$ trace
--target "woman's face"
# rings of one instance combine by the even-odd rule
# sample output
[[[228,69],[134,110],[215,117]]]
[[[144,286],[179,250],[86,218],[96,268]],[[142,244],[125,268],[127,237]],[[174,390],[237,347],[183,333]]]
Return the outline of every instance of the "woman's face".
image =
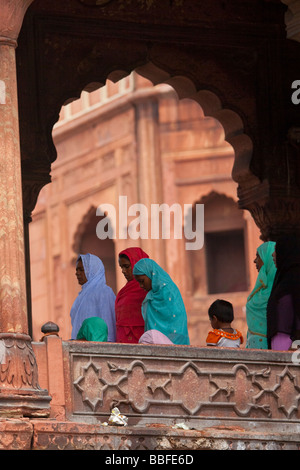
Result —
[[[134,275],[135,278],[138,282],[141,288],[142,288],[147,291],[150,291],[152,288],[152,282],[150,278],[148,276],[144,275]]]
[[[119,265],[122,271],[122,273],[126,279],[127,281],[131,281],[133,278],[133,276],[131,264],[128,258],[126,257],[119,257]]]
[[[263,262],[261,258],[258,253],[259,252],[256,252],[256,256],[254,260],[255,266],[256,264],[256,268],[259,272],[264,263]]]
[[[76,268],[76,272],[75,274],[77,278],[79,284],[82,285],[86,283],[87,281],[87,280],[84,269],[83,264],[81,259],[81,257],[77,263]]]

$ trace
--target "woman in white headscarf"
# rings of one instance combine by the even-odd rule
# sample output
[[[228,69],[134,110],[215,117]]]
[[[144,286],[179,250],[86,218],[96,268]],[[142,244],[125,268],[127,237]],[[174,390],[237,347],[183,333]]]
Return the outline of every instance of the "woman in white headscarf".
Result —
[[[82,287],[77,297],[74,302],[70,312],[72,327],[71,339],[76,339],[79,330],[84,320],[91,317],[100,317],[106,322],[108,329],[108,336],[107,341],[115,343],[116,337],[115,302],[115,295],[111,288],[106,284],[105,271],[102,261],[96,256],[88,253],[84,255],[80,254],[77,259],[76,270],[76,275],[78,282]]]

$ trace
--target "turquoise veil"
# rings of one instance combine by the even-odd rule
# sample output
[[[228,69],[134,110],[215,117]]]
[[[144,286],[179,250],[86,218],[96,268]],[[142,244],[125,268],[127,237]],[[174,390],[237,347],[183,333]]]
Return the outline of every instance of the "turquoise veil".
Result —
[[[255,285],[247,300],[246,309],[246,316],[248,329],[247,342],[246,347],[255,347],[263,349],[267,348],[267,341],[266,337],[267,333],[267,319],[266,314],[268,302],[273,285],[276,272],[276,267],[274,263],[272,255],[275,250],[275,242],[270,241],[262,244],[257,248],[257,251],[264,264],[259,271]]]
[[[164,334],[175,344],[179,344],[186,345],[190,344],[189,340],[187,324],[187,317],[185,307],[180,292],[178,288],[171,278],[154,260],[145,258],[138,261],[133,268],[133,275],[145,275],[152,281],[152,288],[147,294],[142,304],[142,313],[145,323],[145,331],[153,329],[159,331]]]

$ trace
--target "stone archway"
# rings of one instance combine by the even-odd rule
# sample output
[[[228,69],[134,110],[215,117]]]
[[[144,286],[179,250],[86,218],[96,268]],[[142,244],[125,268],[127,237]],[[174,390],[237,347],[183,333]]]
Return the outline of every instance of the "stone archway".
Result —
[[[100,2],[69,0],[65,2],[35,0],[27,12],[19,39],[17,55],[24,211],[29,216],[41,187],[50,181],[50,168],[57,155],[52,140],[52,128],[58,118],[60,108],[66,101],[79,96],[82,90],[91,90],[103,85],[108,77],[115,82],[136,69],[155,83],[170,82],[179,95],[199,100],[206,116],[215,117],[223,126],[226,138],[236,152],[232,173],[233,178],[238,184],[239,207],[249,210],[262,233],[262,239],[275,238],[285,231],[300,230],[300,192],[298,186],[298,145],[294,135],[288,137],[288,129],[299,121],[290,105],[290,85],[300,51],[285,40],[283,15],[286,8],[277,2],[264,2],[259,6],[243,8],[236,3],[213,1],[208,3],[175,1],[162,3],[157,1],[132,3],[125,8],[120,8],[120,1]],[[290,174],[294,175],[291,181],[286,177]]]
[[[117,289],[116,284],[115,248],[113,239],[108,238],[101,240],[98,239],[96,233],[96,226],[100,219],[100,217],[96,215],[96,207],[91,206],[82,219],[73,238],[74,242],[72,247],[75,254],[86,254],[88,252],[97,256],[101,259],[104,265],[105,269],[106,283],[112,288],[115,293]]]
[[[245,180],[259,183],[259,179],[255,177],[250,168],[250,164],[253,150],[253,143],[250,137],[245,134],[243,121],[240,115],[236,112],[230,109],[223,107],[221,100],[215,93],[208,89],[202,89],[198,90],[192,80],[186,76],[179,75],[175,76],[171,76],[162,69],[150,63],[136,69],[136,72],[148,79],[155,85],[159,83],[166,83],[173,87],[180,99],[188,98],[197,102],[201,107],[205,116],[215,118],[222,126],[224,130],[224,139],[234,148],[235,160],[232,170],[232,176],[234,181],[241,183]]]
[[[181,75],[172,76],[164,70],[150,62],[144,65],[134,68],[133,70],[153,83],[153,85],[162,84],[168,84],[174,89],[180,99],[188,98],[197,102],[201,107],[205,116],[214,118],[220,123],[224,130],[224,139],[233,147],[235,158],[232,170],[232,179],[239,184],[244,182],[259,183],[259,179],[251,172],[250,166],[253,148],[253,143],[250,137],[244,131],[244,126],[242,118],[237,112],[227,108],[223,108],[220,98],[213,92],[208,89],[203,89],[197,90],[196,86],[191,79],[185,76]],[[104,86],[105,83],[93,82],[86,85],[74,96],[67,98],[63,104],[67,104],[79,98],[83,91],[93,91],[100,87]],[[116,70],[108,75],[106,79],[115,83],[129,74],[121,70]]]
[[[105,38],[99,42],[95,41],[95,36],[87,35],[83,45],[82,37],[70,36],[58,28],[55,23],[39,23],[40,42],[36,44],[38,50],[43,47],[43,52],[57,62],[64,60],[59,67],[48,72],[39,83],[40,103],[36,104],[44,109],[39,112],[40,125],[36,132],[41,135],[37,146],[33,140],[25,142],[23,138],[23,176],[25,205],[34,207],[35,201],[33,193],[41,190],[37,186],[33,189],[30,180],[36,171],[37,177],[46,184],[52,162],[56,157],[56,151],[52,141],[52,129],[58,118],[61,106],[79,97],[82,90],[91,91],[104,85],[108,78],[114,82],[124,77],[134,70],[148,79],[154,84],[167,83],[173,87],[180,98],[190,98],[199,103],[203,109],[205,116],[211,116],[218,120],[224,128],[225,138],[235,150],[235,163],[233,169],[233,179],[240,184],[247,180],[257,184],[260,180],[255,177],[250,167],[253,152],[252,127],[256,125],[255,119],[251,118],[248,123],[245,110],[254,111],[254,105],[246,94],[251,92],[253,80],[246,76],[252,74],[251,65],[254,59],[253,51],[238,52],[237,63],[226,69],[225,63],[232,62],[234,53],[227,50],[225,54],[217,49],[194,45],[190,47],[180,44],[179,39],[173,38],[174,42],[170,47],[155,41],[151,44],[144,36],[133,34],[123,42],[121,38],[109,39],[111,31],[101,30]],[[32,124],[29,119],[21,123],[21,141]],[[39,162],[29,161],[28,154],[33,155],[39,153]],[[20,94],[20,106],[25,109],[26,94]],[[237,76],[244,66],[245,70],[239,85]],[[68,53],[68,48],[72,46],[72,58]],[[65,37],[65,42],[59,46],[61,37]],[[56,88],[59,76],[64,78]],[[51,38],[55,30],[56,44]],[[20,57],[22,54],[22,41],[20,41]],[[46,65],[42,55],[41,66]],[[105,41],[109,41],[110,50],[106,46]]]
[[[204,204],[204,233],[205,245],[204,249],[192,253],[187,253],[189,257],[189,268],[193,282],[191,292],[194,297],[204,297],[213,294],[225,295],[229,293],[241,291],[248,291],[249,287],[249,283],[248,262],[246,254],[247,250],[245,245],[247,238],[245,233],[246,227],[246,222],[241,211],[237,208],[236,201],[226,195],[212,190],[210,193],[204,196],[197,202],[193,206],[193,215],[195,212],[195,206],[197,203]]]
[[[299,127],[299,118],[291,103],[291,84],[295,77],[300,50],[296,41],[287,41],[284,20],[286,6],[279,2],[265,2],[252,6],[237,3],[213,1],[208,3],[175,1],[162,3],[157,1],[130,3],[126,7],[115,1],[69,0],[65,2],[35,0],[27,11],[19,39],[17,54],[24,208],[27,214],[31,213],[41,187],[50,181],[49,172],[56,155],[51,136],[52,128],[57,119],[62,104],[73,97],[78,97],[83,89],[92,89],[103,85],[107,78],[116,81],[137,69],[155,83],[170,82],[180,96],[192,96],[201,103],[206,116],[215,117],[223,126],[227,140],[236,151],[232,175],[238,186],[239,206],[250,211],[261,231],[263,239],[274,238],[287,231],[299,231],[300,195],[297,176],[299,147],[297,137],[288,130],[294,126]],[[292,12],[296,2],[284,1]],[[295,177],[292,182],[286,177],[292,173]]]

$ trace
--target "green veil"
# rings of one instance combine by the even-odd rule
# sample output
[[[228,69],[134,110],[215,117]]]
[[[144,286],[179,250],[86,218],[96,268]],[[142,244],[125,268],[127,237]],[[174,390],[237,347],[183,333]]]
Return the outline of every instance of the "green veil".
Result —
[[[107,342],[108,336],[108,329],[107,325],[105,321],[99,317],[91,317],[84,320],[78,332],[76,339],[79,340],[95,341],[102,342]]]
[[[276,271],[276,267],[274,263],[272,255],[275,249],[275,242],[270,241],[264,243],[257,248],[257,251],[264,264],[259,271],[255,285],[247,300],[246,309],[246,317],[248,329],[247,336],[246,348],[268,349],[267,334],[267,319],[266,314],[268,302],[272,288]]]
[[[189,340],[187,324],[187,317],[185,307],[180,292],[178,288],[171,278],[154,260],[145,258],[138,261],[133,268],[133,275],[145,275],[152,280],[152,288],[147,294],[142,304],[142,313],[145,323],[145,331],[154,329],[159,331],[165,335],[175,344],[187,345],[190,344]]]

